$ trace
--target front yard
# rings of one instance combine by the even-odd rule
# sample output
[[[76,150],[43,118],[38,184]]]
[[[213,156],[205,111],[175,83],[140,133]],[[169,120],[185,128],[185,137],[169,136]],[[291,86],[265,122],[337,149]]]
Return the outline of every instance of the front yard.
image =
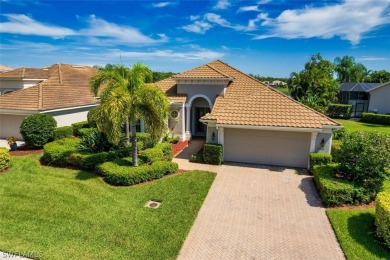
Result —
[[[33,252],[38,255],[42,254],[44,259],[118,259],[122,258],[135,259],[175,259],[192,225],[214,179],[215,174],[207,172],[193,171],[167,177],[149,183],[131,187],[117,187],[108,185],[99,176],[85,171],[43,166],[38,162],[41,154],[12,157],[12,168],[0,175],[0,251],[17,252]],[[162,202],[161,206],[156,209],[144,208],[145,203],[150,200]]]
[[[390,135],[390,126],[375,124],[360,122],[351,120],[337,119],[336,120],[336,121],[342,124],[347,130],[352,132],[357,131],[376,131],[384,133],[389,133]]]

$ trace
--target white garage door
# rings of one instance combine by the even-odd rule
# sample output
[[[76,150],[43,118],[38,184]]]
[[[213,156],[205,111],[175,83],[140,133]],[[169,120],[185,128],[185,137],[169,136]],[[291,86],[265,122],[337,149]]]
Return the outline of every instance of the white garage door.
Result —
[[[253,130],[241,129],[225,128],[224,135],[224,161],[251,163],[296,167],[307,167],[310,147],[310,133],[277,131]]]

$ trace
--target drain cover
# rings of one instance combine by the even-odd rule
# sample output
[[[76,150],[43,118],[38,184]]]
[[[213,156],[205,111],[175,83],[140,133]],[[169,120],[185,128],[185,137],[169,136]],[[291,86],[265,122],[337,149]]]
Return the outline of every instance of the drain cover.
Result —
[[[145,207],[154,208],[158,208],[161,204],[160,202],[152,201],[148,201],[145,205]]]

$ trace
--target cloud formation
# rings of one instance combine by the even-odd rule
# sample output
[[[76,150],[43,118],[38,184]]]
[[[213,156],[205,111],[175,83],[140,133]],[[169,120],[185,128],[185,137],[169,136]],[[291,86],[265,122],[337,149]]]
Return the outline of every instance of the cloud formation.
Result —
[[[218,0],[214,7],[213,8],[217,10],[227,9],[231,4],[230,4],[229,0]]]
[[[161,2],[157,3],[153,3],[152,6],[156,8],[161,8],[166,7],[170,5],[174,5],[173,4],[172,2]]]
[[[346,0],[340,4],[330,5],[326,5],[322,7],[314,7],[308,6],[303,9],[289,10],[283,11],[279,16],[274,19],[269,19],[261,25],[268,27],[268,33],[259,35],[254,39],[263,39],[272,37],[276,37],[288,39],[305,38],[319,38],[328,39],[337,36],[354,44],[358,44],[361,40],[364,34],[369,32],[381,25],[390,23],[390,19],[388,13],[388,8],[390,4],[390,0],[378,0],[374,1],[368,0]]]

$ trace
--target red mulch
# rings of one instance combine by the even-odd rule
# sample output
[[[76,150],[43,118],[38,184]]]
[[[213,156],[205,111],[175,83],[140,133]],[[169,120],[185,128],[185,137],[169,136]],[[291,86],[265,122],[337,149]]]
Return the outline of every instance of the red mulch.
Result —
[[[188,146],[189,142],[190,141],[179,141],[179,142],[175,144],[171,144],[172,149],[173,151],[174,157],[179,154],[182,150]]]
[[[26,147],[24,146],[20,146],[22,147],[18,147],[16,151],[9,151],[10,155],[13,156],[22,156],[26,155],[37,154],[43,152],[43,149],[34,150],[30,150]]]

